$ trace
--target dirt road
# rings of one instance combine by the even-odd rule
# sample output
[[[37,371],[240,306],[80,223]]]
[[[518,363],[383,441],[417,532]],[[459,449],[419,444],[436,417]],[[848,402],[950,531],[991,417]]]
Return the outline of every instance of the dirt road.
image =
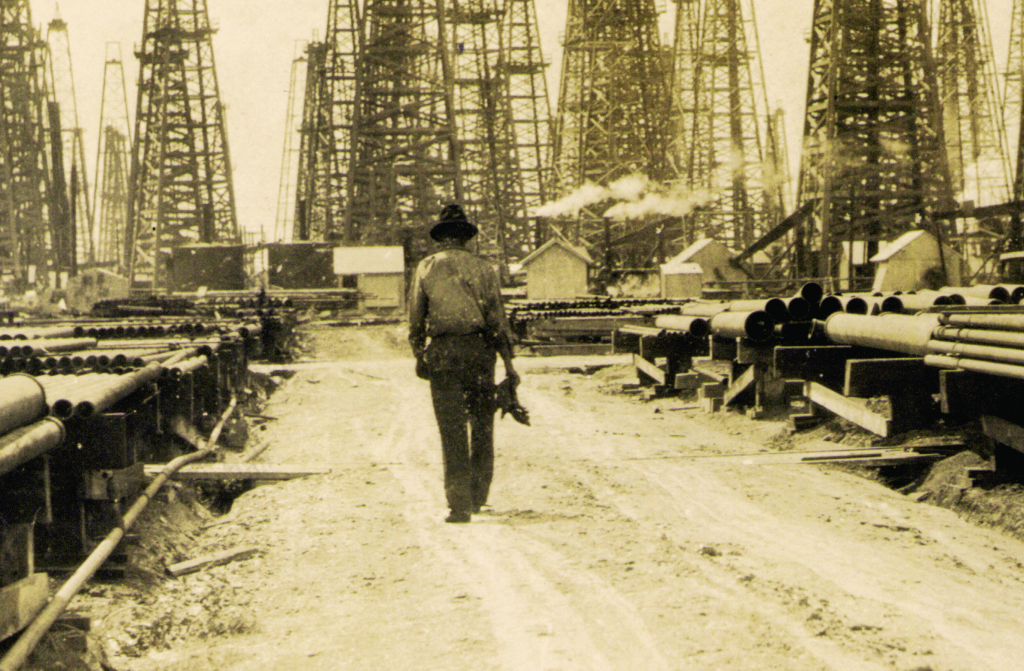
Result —
[[[756,464],[749,458],[707,460],[707,456],[770,453],[785,432],[781,424],[689,409],[677,399],[647,403],[610,391],[615,368],[589,377],[552,368],[552,361],[522,359],[521,399],[531,412],[533,427],[498,421],[497,473],[489,508],[467,525],[445,525],[439,442],[426,383],[415,378],[399,326],[320,331],[316,363],[302,364],[264,410],[277,418],[266,433],[274,441],[261,462],[330,466],[331,475],[259,487],[237,499],[229,522],[198,536],[200,550],[259,543],[266,550],[256,558],[211,570],[211,575],[244,597],[256,618],[248,633],[210,638],[115,661],[118,669],[290,669],[458,669],[532,671],[621,669],[999,671],[1024,667],[1024,544],[963,522],[952,512],[914,501],[852,474],[810,466]]]

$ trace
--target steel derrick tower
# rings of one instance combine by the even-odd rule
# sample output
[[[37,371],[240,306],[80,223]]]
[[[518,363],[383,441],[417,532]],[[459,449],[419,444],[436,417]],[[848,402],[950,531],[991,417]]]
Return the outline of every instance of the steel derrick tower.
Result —
[[[301,148],[304,97],[300,93],[300,86],[304,86],[304,78],[308,68],[309,59],[307,53],[309,43],[297,44],[297,49],[300,53],[294,58],[292,63],[285,119],[285,137],[283,145],[276,216],[272,240],[278,242],[291,240],[295,230],[295,225],[298,166]]]
[[[681,177],[688,188],[703,194],[704,203],[689,216],[686,228],[687,238],[712,237],[739,251],[747,246],[783,217],[782,172],[774,164],[774,153],[765,150],[775,145],[768,111],[752,4],[745,5],[739,0],[706,0],[697,17],[697,2],[679,2],[676,31],[674,95],[683,156],[675,158],[682,170]]]
[[[107,43],[106,48],[97,155],[93,220],[96,227],[97,241],[95,258],[98,264],[108,266],[122,272],[127,269],[128,202],[128,188],[130,167],[131,139],[125,83],[120,45],[116,43]]]
[[[78,117],[69,36],[66,23],[58,16],[48,24],[47,41],[53,100],[58,104],[62,144],[63,170],[68,190],[68,198],[71,208],[69,214],[71,225],[75,226],[76,259],[79,264],[92,263],[94,255],[94,231],[86,166],[83,133]]]
[[[33,26],[28,0],[17,0],[0,3],[0,274],[30,285],[40,281],[47,271],[71,272],[75,266],[74,231],[69,224],[67,199],[63,180],[59,118],[57,106],[49,101],[45,75],[45,44]]]
[[[445,39],[447,31],[438,5],[431,0],[369,0],[366,5],[367,38],[357,64],[358,92],[354,115],[350,197],[346,221],[349,241],[359,244],[403,244],[409,261],[422,256],[427,247],[423,235],[413,235],[434,220],[444,203],[463,200],[451,78],[451,53]]]
[[[918,225],[921,220],[944,239],[946,233],[928,223],[928,212],[937,206],[948,207],[952,193],[942,137],[941,113],[923,0],[816,0],[811,35],[811,52],[798,201],[814,201],[811,230],[800,231],[807,237],[797,243],[796,272],[826,277],[839,277],[844,242],[853,253],[847,255],[849,275],[856,274],[855,265],[865,264],[882,240],[890,240]],[[813,249],[816,260],[800,254]]]
[[[563,60],[554,149],[554,162],[560,193],[570,194],[589,182],[604,187],[626,176],[642,174],[658,185],[671,178],[667,148],[670,135],[669,88],[670,61],[658,40],[658,13],[653,0],[570,0],[564,42]],[[572,236],[575,241],[591,243],[605,242],[606,263],[610,261],[612,240],[628,233],[637,223],[611,222],[600,217],[608,205],[607,201],[581,210]],[[640,236],[632,262],[650,254],[644,244],[656,241]]]
[[[128,216],[131,229],[129,245],[129,274],[134,285],[155,289],[167,289],[167,264],[175,247],[196,243],[242,243],[236,215],[225,123],[214,66],[212,35],[205,0],[146,0],[142,48],[136,53],[140,61],[135,138],[132,157]]]

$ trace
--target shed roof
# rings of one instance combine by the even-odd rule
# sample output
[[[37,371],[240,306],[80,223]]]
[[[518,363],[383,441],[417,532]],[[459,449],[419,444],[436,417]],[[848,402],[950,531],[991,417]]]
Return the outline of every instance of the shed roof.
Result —
[[[695,242],[681,252],[669,262],[688,262],[697,254],[712,243],[718,243],[714,238],[703,238]]]
[[[585,249],[570,244],[559,237],[553,237],[547,241],[544,245],[535,250],[520,262],[523,267],[527,266],[553,247],[557,246],[567,251],[578,258],[589,266],[595,264]]]
[[[404,273],[405,268],[404,249],[400,246],[363,246],[359,247],[335,247],[333,260],[334,272],[339,275],[391,274]]]
[[[869,259],[870,262],[881,262],[886,261],[899,252],[907,248],[913,242],[922,236],[927,234],[926,230],[919,229],[907,232],[885,247],[884,251],[879,252]]]
[[[692,274],[701,275],[703,271],[700,265],[696,263],[690,263],[678,262],[673,260],[661,265],[661,271],[664,275],[687,274]]]

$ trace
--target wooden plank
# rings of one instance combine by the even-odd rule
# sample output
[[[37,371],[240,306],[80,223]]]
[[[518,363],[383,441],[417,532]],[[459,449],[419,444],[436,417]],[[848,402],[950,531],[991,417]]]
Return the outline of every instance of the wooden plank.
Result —
[[[882,437],[888,436],[890,431],[890,420],[868,409],[863,400],[846,397],[816,382],[807,382],[805,388],[805,394],[810,401],[857,425]]]
[[[220,565],[249,558],[260,552],[260,548],[256,547],[235,548],[172,564],[165,569],[171,576],[176,577],[199,571],[204,568]]]
[[[708,366],[703,366],[695,363],[692,368],[693,371],[712,382],[719,383],[723,383],[727,381],[728,377],[727,375],[711,368]]]
[[[737,402],[747,391],[752,391],[756,377],[756,366],[751,365],[739,376],[734,380],[726,390],[723,399],[723,403],[727,406]]]
[[[46,605],[49,596],[48,579],[46,573],[35,573],[0,589],[0,641],[7,638],[28,626]]]
[[[736,358],[737,363],[746,364],[752,364],[763,363],[770,364],[773,360],[774,343],[755,343],[742,338],[738,344]]]
[[[1024,452],[1024,428],[999,417],[991,415],[984,415],[981,417],[983,433],[987,436],[998,442],[1020,452]]]
[[[829,372],[835,369],[853,355],[854,347],[838,345],[829,345],[825,346],[778,346],[773,349],[773,365],[782,377],[808,379],[815,379],[825,372]]]
[[[700,384],[700,374],[693,372],[687,373],[676,373],[674,380],[674,389],[676,390],[688,392],[693,392],[697,390]]]
[[[236,479],[271,480],[282,480],[330,473],[332,469],[326,468],[288,465],[242,464],[213,463],[209,464],[188,464],[171,477],[180,480],[213,480]],[[147,465],[145,469],[147,476],[154,477],[163,470],[164,465]]]
[[[646,375],[655,381],[658,385],[665,385],[666,381],[665,376],[665,372],[659,367],[643,358],[638,354],[633,354],[633,362],[638,371]]]
[[[536,345],[530,346],[530,352],[535,355],[540,356],[575,356],[594,355],[613,354],[612,347],[609,343],[579,343],[577,344]]]
[[[885,359],[848,359],[845,364],[843,395],[850,397],[870,397],[903,393],[910,387],[929,392],[938,388],[938,369],[924,364],[923,358],[915,357],[902,357]]]

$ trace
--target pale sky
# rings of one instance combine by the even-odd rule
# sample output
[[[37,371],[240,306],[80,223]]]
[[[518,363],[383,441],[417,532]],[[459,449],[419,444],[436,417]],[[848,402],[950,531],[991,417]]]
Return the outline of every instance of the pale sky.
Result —
[[[329,0],[288,0],[284,2],[265,2],[258,0],[207,0],[211,21],[219,30],[212,39],[220,88],[226,114],[239,222],[244,229],[274,231],[289,82],[297,42],[324,35]],[[130,113],[134,114],[137,67],[134,51],[141,41],[144,0],[63,0],[59,5],[60,16],[67,22],[74,70],[79,123],[84,130],[90,181],[94,172],[106,42],[120,43],[124,61]],[[796,178],[806,82],[809,31],[813,0],[754,0],[769,102],[785,109],[791,168]],[[567,0],[536,0],[545,57],[553,63],[547,73],[554,111],[559,74],[560,52],[559,38],[564,32]],[[1005,63],[1012,0],[989,0],[988,5],[996,63]],[[34,23],[43,30],[56,13],[58,4],[49,0],[30,0]],[[671,11],[663,14],[662,33],[665,43],[671,43]],[[657,0],[659,7],[673,6],[669,0]]]

